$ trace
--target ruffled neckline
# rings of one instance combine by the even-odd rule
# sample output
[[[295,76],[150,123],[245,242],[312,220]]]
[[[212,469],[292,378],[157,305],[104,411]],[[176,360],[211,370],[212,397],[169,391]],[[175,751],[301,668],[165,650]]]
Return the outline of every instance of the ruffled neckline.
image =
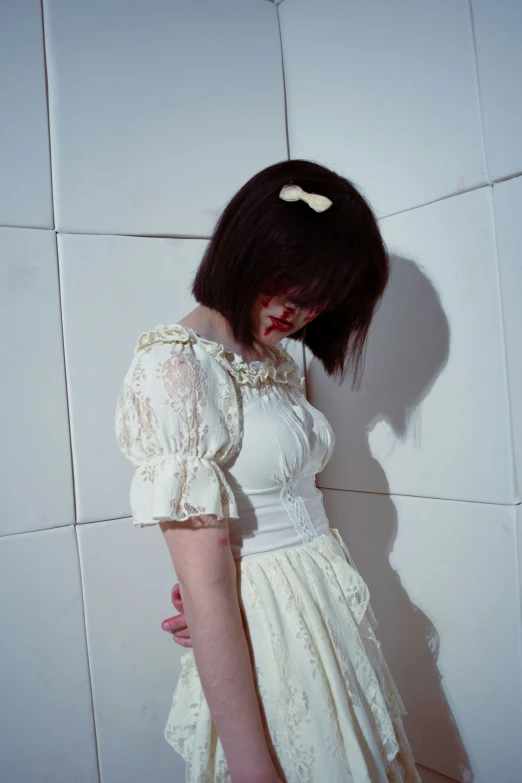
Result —
[[[262,360],[255,360],[249,363],[240,355],[225,349],[223,345],[214,341],[205,338],[191,328],[180,324],[176,323],[167,326],[162,324],[157,325],[153,330],[141,333],[135,348],[135,353],[155,343],[161,342],[165,343],[174,342],[197,344],[211,355],[241,384],[249,384],[253,386],[269,381],[295,386],[302,390],[304,386],[304,378],[300,377],[297,364],[288,352],[280,345],[266,346],[270,355]]]

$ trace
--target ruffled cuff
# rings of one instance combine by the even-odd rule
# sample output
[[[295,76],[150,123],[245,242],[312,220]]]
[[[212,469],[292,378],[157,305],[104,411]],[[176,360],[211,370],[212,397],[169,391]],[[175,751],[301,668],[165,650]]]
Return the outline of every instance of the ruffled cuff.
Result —
[[[213,459],[175,454],[161,459],[149,460],[137,467],[131,484],[130,499],[134,525],[142,527],[164,521],[186,521],[192,516],[203,514],[215,514],[218,520],[226,518],[239,518],[234,494],[226,479],[220,466]]]

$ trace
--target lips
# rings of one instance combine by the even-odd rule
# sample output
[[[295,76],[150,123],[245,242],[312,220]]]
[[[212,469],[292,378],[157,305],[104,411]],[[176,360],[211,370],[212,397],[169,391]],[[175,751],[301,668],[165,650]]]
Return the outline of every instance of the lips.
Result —
[[[282,321],[275,317],[269,316],[273,326],[279,331],[284,332],[288,332],[292,328],[292,324],[287,322]]]

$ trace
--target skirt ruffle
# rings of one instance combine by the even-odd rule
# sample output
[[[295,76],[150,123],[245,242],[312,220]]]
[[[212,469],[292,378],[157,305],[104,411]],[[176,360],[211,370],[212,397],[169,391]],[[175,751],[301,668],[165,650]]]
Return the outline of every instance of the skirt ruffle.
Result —
[[[328,533],[301,545],[238,561],[238,590],[266,732],[285,783],[421,783],[402,721],[406,711],[374,633],[377,623],[370,604],[369,589],[357,570],[346,545],[337,529],[331,527]],[[205,699],[192,648],[181,657],[181,670],[164,733],[167,742],[186,760],[186,783],[231,783],[226,760]]]

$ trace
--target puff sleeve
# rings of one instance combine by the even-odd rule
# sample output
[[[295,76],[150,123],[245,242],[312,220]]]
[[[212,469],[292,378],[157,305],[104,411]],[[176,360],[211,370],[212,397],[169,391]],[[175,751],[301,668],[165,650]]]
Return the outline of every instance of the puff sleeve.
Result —
[[[217,519],[238,518],[235,496],[221,466],[233,457],[238,447],[239,433],[239,408],[236,390],[228,373],[208,354],[190,343],[156,343],[136,352],[121,386],[116,405],[115,425],[117,441],[122,453],[136,466],[129,491],[133,522],[140,527],[168,520],[184,521],[198,514],[215,514]]]

